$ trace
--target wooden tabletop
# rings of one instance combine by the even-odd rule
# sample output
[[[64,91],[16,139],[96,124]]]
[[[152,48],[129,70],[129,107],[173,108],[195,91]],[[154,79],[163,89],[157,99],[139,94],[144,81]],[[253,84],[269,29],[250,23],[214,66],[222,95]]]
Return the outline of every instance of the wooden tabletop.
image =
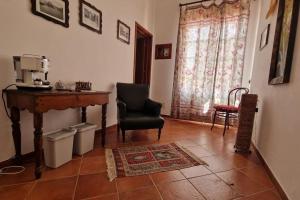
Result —
[[[8,93],[15,94],[23,94],[35,96],[43,96],[60,95],[82,95],[99,94],[109,94],[112,92],[104,91],[73,91],[49,90],[41,90],[37,91],[29,90],[9,89],[5,91]]]

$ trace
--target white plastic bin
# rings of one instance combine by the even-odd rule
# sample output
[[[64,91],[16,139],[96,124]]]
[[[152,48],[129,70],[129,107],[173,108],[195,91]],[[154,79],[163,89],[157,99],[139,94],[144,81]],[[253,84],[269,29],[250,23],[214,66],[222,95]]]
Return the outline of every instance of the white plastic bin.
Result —
[[[45,162],[46,166],[53,168],[56,168],[72,160],[72,155],[74,136],[77,130],[73,129],[60,129],[62,130],[52,131],[54,132],[49,132],[43,135],[43,146],[44,150]]]
[[[93,150],[94,146],[94,141],[96,125],[88,123],[83,123],[69,127],[71,128],[75,128],[77,131],[74,141],[74,153],[81,155],[90,151]]]

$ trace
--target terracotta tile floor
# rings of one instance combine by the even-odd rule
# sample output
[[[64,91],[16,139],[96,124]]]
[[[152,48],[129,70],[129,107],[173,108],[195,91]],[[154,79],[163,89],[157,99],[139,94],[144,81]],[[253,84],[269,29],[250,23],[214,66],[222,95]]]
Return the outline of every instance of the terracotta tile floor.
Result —
[[[72,161],[57,169],[51,169],[45,168],[42,179],[36,181],[33,175],[34,163],[25,163],[26,171],[18,175],[10,175],[0,176],[0,199],[6,200],[35,199],[77,199],[114,200],[145,200],[167,199],[184,200],[194,199],[201,200],[225,200],[229,199],[250,200],[279,200],[280,198],[272,182],[266,173],[257,157],[254,153],[247,155],[235,154],[233,147],[235,138],[234,129],[231,128],[223,138],[222,134],[223,128],[217,126],[211,133],[209,124],[203,124],[167,119],[162,134],[161,140],[157,142],[157,134],[156,130],[141,131],[128,131],[126,135],[126,144],[121,143],[121,135],[118,136],[115,130],[110,130],[107,134],[107,143],[106,147],[112,147],[161,143],[178,142],[190,150],[203,160],[207,162],[210,166],[199,166],[175,171],[165,172],[135,177],[118,178],[110,183],[106,176],[105,150],[100,146],[100,138],[98,134],[95,138],[95,150],[82,156],[74,156]]]

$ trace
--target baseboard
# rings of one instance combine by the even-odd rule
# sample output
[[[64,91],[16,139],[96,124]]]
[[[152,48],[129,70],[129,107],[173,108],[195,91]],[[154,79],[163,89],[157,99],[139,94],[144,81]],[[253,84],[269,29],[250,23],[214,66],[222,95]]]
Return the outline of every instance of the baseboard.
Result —
[[[115,125],[112,125],[106,128],[106,133],[109,133],[117,130],[117,124],[113,124]],[[95,134],[101,134],[102,129],[99,129],[95,131]]]
[[[24,154],[22,155],[22,159],[23,163],[34,162],[34,152],[29,152],[31,153]],[[8,166],[15,165],[14,158],[13,158],[0,162],[0,168],[2,168]],[[106,128],[106,132],[108,133],[116,131],[117,127],[116,123],[115,125],[110,126]],[[103,129],[100,129],[95,131],[95,134],[101,134],[101,130]]]
[[[279,194],[283,200],[289,200],[288,196],[287,196],[282,187],[279,183],[277,179],[275,177],[273,173],[269,167],[259,151],[256,147],[252,141],[252,146],[255,152],[259,159],[262,163],[264,168],[274,184],[275,187],[279,193]]]

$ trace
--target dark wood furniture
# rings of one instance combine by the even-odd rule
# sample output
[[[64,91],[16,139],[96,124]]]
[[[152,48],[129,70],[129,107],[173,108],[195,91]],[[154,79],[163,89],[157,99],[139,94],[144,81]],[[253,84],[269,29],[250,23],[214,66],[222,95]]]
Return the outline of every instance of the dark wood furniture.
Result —
[[[239,112],[239,123],[238,127],[236,140],[235,145],[236,152],[247,153],[249,153],[252,140],[252,135],[253,127],[255,116],[258,97],[256,94],[243,94],[242,97]]]
[[[81,107],[82,111],[81,114],[81,118],[82,122],[86,122],[86,110],[87,106],[96,105],[102,105],[102,145],[105,146],[106,119],[107,105],[109,101],[109,92],[80,92],[54,91],[38,91],[6,90],[7,102],[8,107],[11,113],[12,128],[12,132],[15,146],[16,154],[15,158],[17,164],[22,164],[21,145],[20,114],[20,110],[24,110],[26,109],[33,114],[34,118],[34,141],[35,163],[36,165],[35,170],[35,174],[36,178],[41,178],[42,146],[43,122],[43,114],[50,110],[64,110],[70,108],[76,108]]]

